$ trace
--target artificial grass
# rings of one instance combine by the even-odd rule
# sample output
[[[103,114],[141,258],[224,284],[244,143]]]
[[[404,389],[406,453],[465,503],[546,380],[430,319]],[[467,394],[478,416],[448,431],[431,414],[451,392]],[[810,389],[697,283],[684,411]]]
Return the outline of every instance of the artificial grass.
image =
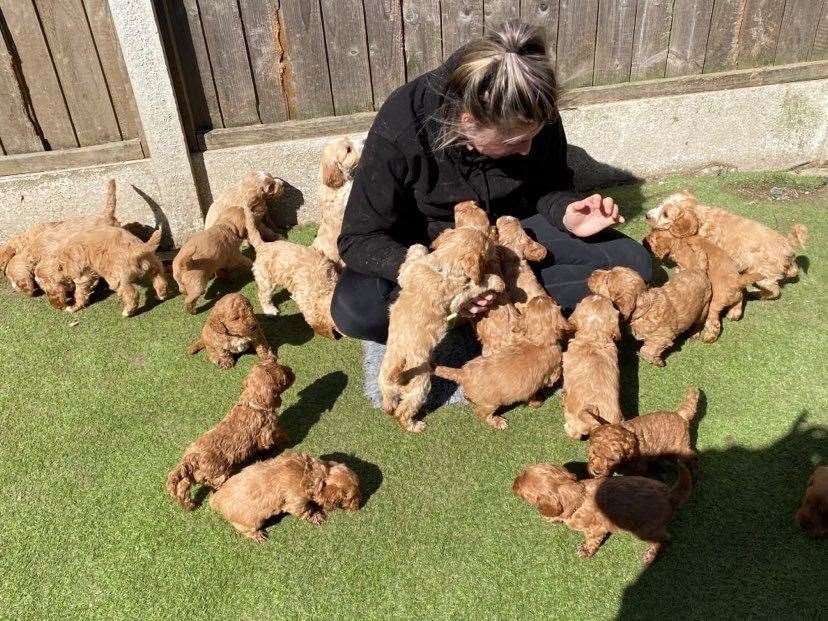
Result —
[[[335,512],[321,528],[288,516],[269,530],[269,543],[258,545],[239,536],[206,505],[191,513],[182,512],[164,493],[165,476],[188,443],[227,413],[254,358],[246,355],[232,371],[221,371],[200,356],[189,358],[183,353],[206,317],[185,315],[177,298],[125,320],[113,295],[74,317],[53,311],[43,299],[24,299],[0,285],[0,616],[7,618],[510,618],[818,618],[826,609],[826,542],[807,539],[791,520],[814,462],[826,459],[826,388],[826,192],[821,179],[773,173],[669,180],[610,189],[629,219],[623,230],[639,240],[645,231],[641,214],[674,188],[693,187],[701,200],[747,214],[785,233],[794,221],[809,226],[808,272],[786,287],[779,302],[749,302],[743,321],[726,323],[719,343],[687,342],[669,357],[663,370],[638,362],[628,342],[623,345],[622,403],[629,414],[673,407],[692,383],[706,394],[696,442],[701,455],[702,481],[670,527],[674,542],[649,570],[639,564],[646,545],[627,535],[612,535],[591,561],[574,554],[581,537],[561,525],[548,524],[509,491],[514,476],[526,464],[541,461],[584,464],[585,446],[565,438],[557,395],[537,411],[518,407],[507,414],[510,429],[498,433],[477,422],[466,407],[447,407],[428,415],[426,432],[406,435],[391,419],[368,406],[362,394],[358,342],[314,339],[290,300],[281,303],[282,316],[263,320],[269,336],[298,379],[286,395],[282,418],[298,450],[319,454],[343,453],[364,479],[370,495],[359,513]],[[796,198],[773,202],[766,191],[773,186],[795,187]],[[305,227],[291,235],[307,244],[313,232]],[[254,286],[248,282],[242,290],[255,301]]]

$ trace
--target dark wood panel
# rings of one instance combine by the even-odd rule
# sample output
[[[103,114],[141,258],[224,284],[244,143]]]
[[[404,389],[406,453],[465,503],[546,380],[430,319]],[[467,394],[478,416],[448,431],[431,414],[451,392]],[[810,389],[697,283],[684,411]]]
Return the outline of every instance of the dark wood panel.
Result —
[[[19,69],[13,56],[10,51],[7,32],[4,27],[0,33],[0,103],[0,139],[4,153],[12,154],[29,153],[43,150],[44,146],[35,129],[31,119],[33,112],[28,106],[21,93],[21,89],[17,76]]]
[[[258,116],[263,123],[279,122],[287,119],[287,107],[281,81],[281,59],[282,51],[278,41],[278,20],[277,16],[278,0],[238,0],[245,34],[249,59],[255,86],[258,112]]]
[[[0,176],[4,176],[20,174],[28,174],[53,170],[60,170],[113,163],[144,158],[140,142],[137,138],[132,140],[105,143],[101,145],[70,149],[49,151],[19,155],[0,157]]]
[[[403,51],[402,16],[400,0],[363,0],[364,4],[374,105],[377,110],[390,93],[405,82],[405,63]]]
[[[484,0],[484,12],[483,23],[484,31],[492,30],[497,28],[507,21],[520,18],[520,0]]]
[[[743,68],[773,64],[777,46],[786,0],[747,0],[743,22],[740,28],[738,44],[738,67]]]
[[[373,101],[362,0],[321,0],[323,22],[325,30],[327,56],[330,73],[335,114],[340,115],[373,110]]]
[[[686,75],[698,74],[703,72],[711,20],[715,0],[675,0],[666,69],[666,76],[671,77]]]
[[[810,56],[810,60],[817,60],[828,59],[828,1],[823,0],[823,8],[820,20],[817,29],[813,45]]]
[[[462,46],[483,35],[483,0],[441,0],[441,9],[443,57],[446,58]]]
[[[403,30],[406,67],[406,77],[409,81],[418,76],[437,67],[441,63],[442,57],[440,0],[402,0]]]
[[[709,33],[704,66],[704,73],[710,73],[735,68],[738,62],[738,51],[739,35],[746,9],[746,0],[716,0],[714,4]]]
[[[674,0],[638,0],[633,47],[630,80],[635,81],[664,77],[666,70],[666,62],[668,51],[673,12],[673,6]]]
[[[525,22],[542,29],[547,45],[547,52],[554,67],[556,63],[559,13],[559,5],[558,0],[521,0],[521,19]]]
[[[787,0],[779,36],[775,59],[776,64],[799,62],[809,59],[814,43],[816,33],[822,10],[821,3],[817,0]]]
[[[557,70],[560,83],[569,88],[592,85],[596,35],[597,31],[596,27],[598,8],[598,0],[560,0],[559,9],[559,24],[557,46]]]
[[[633,39],[635,31],[637,0],[600,0],[599,7],[594,69],[594,85],[602,85],[628,81],[630,76],[632,57]]]

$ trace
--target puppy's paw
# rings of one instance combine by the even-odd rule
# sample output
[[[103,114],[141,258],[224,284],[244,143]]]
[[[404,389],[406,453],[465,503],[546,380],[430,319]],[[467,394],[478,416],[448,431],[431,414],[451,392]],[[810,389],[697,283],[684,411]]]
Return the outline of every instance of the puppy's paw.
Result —
[[[595,555],[595,550],[585,544],[580,544],[576,549],[578,556],[585,559],[591,558]]]
[[[540,408],[543,404],[545,402],[541,399],[529,399],[531,400],[527,401],[527,406],[534,409]]]
[[[228,370],[234,367],[236,361],[232,358],[222,358],[216,362],[218,367],[223,370]]]
[[[505,430],[508,426],[506,419],[501,416],[492,415],[485,419],[485,422],[492,427],[499,430]]]
[[[713,343],[718,339],[719,335],[719,331],[714,329],[706,329],[700,333],[699,337],[703,342],[708,343]]]
[[[257,543],[263,543],[267,541],[267,537],[265,532],[261,530],[256,530],[258,531],[253,531],[245,534],[248,538]]]
[[[402,427],[407,431],[413,433],[418,433],[423,432],[426,426],[423,421],[416,421],[411,420],[407,421],[401,421]]]
[[[665,361],[659,357],[654,356],[643,353],[639,351],[638,356],[643,360],[658,367],[665,367]]]

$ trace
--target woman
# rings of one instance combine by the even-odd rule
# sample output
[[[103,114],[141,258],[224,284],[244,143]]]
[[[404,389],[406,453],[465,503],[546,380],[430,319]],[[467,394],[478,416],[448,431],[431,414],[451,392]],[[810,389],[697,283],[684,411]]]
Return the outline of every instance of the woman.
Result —
[[[396,277],[408,246],[415,243],[428,243],[453,224],[453,205],[464,200],[477,200],[493,220],[504,214],[520,218],[525,229],[549,250],[547,259],[535,267],[541,283],[564,309],[570,310],[587,294],[586,279],[594,269],[623,265],[634,269],[649,281],[652,268],[648,253],[635,241],[609,228],[623,219],[612,199],[595,194],[584,199],[574,192],[572,171],[567,167],[567,142],[556,106],[557,84],[543,41],[534,28],[518,22],[512,22],[459,50],[441,66],[396,90],[383,105],[368,133],[347,206],[337,248],[346,266],[335,291],[331,309],[335,324],[345,335],[380,342],[387,340],[388,308],[396,293]],[[484,313],[492,295],[471,303],[468,313]]]

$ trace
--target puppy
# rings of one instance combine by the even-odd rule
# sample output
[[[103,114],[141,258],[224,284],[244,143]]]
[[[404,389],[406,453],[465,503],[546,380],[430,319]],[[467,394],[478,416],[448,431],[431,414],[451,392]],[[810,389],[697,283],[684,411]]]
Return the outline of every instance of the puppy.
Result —
[[[206,289],[208,283],[220,272],[251,269],[253,262],[241,253],[240,244],[247,234],[244,210],[231,208],[224,211],[213,225],[202,231],[195,233],[180,249],[173,262],[173,276],[185,298],[184,305],[185,311],[193,315],[196,311],[195,305]]]
[[[677,458],[687,463],[692,471],[696,470],[697,456],[691,445],[689,426],[696,415],[700,391],[691,386],[687,390],[684,400],[676,411],[658,411],[614,424],[607,423],[589,405],[582,414],[593,417],[599,424],[590,434],[588,449],[588,471],[594,477],[605,477],[620,469],[624,469],[641,474],[645,473],[646,462],[666,457]]]
[[[190,346],[187,353],[192,355],[206,348],[209,360],[222,369],[231,369],[235,364],[234,356],[246,352],[252,345],[260,359],[275,356],[255,316],[252,306],[245,296],[239,293],[231,293],[222,297],[211,310],[198,338]]]
[[[192,509],[196,506],[189,492],[193,485],[202,484],[217,490],[234,472],[236,468],[257,453],[268,450],[279,444],[286,444],[287,436],[278,423],[278,409],[282,403],[281,394],[293,384],[295,378],[291,369],[278,363],[275,359],[265,359],[254,365],[246,377],[239,400],[219,423],[188,446],[179,464],[168,474],[167,491],[184,509]]]
[[[400,292],[390,309],[389,336],[379,375],[379,384],[383,399],[383,408],[386,413],[394,415],[405,430],[418,433],[425,428],[424,422],[412,420],[425,401],[430,389],[431,354],[448,330],[447,318],[461,309],[472,299],[491,291],[502,292],[505,287],[501,278],[485,271],[491,259],[495,244],[491,236],[472,226],[462,226],[444,231],[433,243],[434,250],[430,255],[424,246],[414,245],[409,248],[398,277]]]
[[[679,478],[672,490],[659,481],[642,477],[630,476],[577,480],[576,476],[563,467],[557,465],[537,464],[527,467],[514,481],[512,489],[515,494],[537,508],[542,517],[553,522],[561,522],[584,535],[584,543],[577,548],[579,557],[591,558],[609,534],[621,531],[629,532],[650,544],[643,557],[644,566],[649,565],[656,557],[669,538],[666,528],[678,507],[686,502],[692,490],[692,479],[687,469],[679,462]]]
[[[278,235],[267,226],[268,207],[267,203],[268,199],[276,200],[284,193],[285,183],[282,179],[274,177],[265,171],[254,171],[247,174],[238,185],[227,189],[218,196],[209,207],[205,220],[204,229],[209,228],[217,223],[220,218],[229,210],[235,210],[240,215],[244,206],[249,205],[252,212],[262,234],[268,240],[278,239]]]
[[[712,293],[706,321],[699,338],[706,342],[715,342],[721,332],[721,313],[726,310],[728,319],[737,320],[742,318],[745,287],[762,279],[762,275],[755,272],[740,274],[736,265],[723,250],[708,240],[698,235],[683,237],[675,237],[670,229],[652,230],[644,240],[644,244],[660,259],[670,258],[681,268],[705,272],[710,280]]]
[[[328,142],[323,149],[320,162],[319,193],[320,220],[318,232],[312,246],[341,268],[344,266],[337,249],[337,242],[341,229],[345,209],[351,189],[354,171],[359,161],[362,148],[362,141],[353,141],[346,137],[341,137]]]
[[[795,261],[797,248],[804,247],[807,237],[807,227],[796,223],[786,237],[755,221],[718,208],[700,205],[692,193],[685,191],[670,195],[656,207],[646,213],[647,224],[656,229],[668,229],[677,237],[685,237],[697,234],[708,239],[722,249],[732,258],[740,272],[755,272],[762,275],[762,279],[754,284],[762,290],[761,295],[764,299],[777,299],[781,294],[780,281],[796,277],[799,271]]]
[[[575,332],[563,356],[563,407],[565,422],[564,429],[568,436],[574,439],[589,435],[599,424],[593,419],[582,416],[582,410],[588,406],[595,408],[603,419],[614,424],[620,423],[622,419],[619,402],[619,379],[618,352],[614,341],[620,340],[619,313],[607,298],[592,294],[581,301],[570,316],[569,322]]]
[[[561,376],[561,351],[559,342],[570,327],[552,298],[545,296],[532,298],[526,306],[523,317],[527,327],[526,336],[512,344],[504,346],[492,354],[480,356],[468,362],[460,369],[438,366],[433,370],[436,376],[456,382],[462,386],[466,397],[473,405],[475,415],[482,421],[497,429],[506,429],[506,420],[495,412],[501,407],[525,401],[537,407],[542,403],[537,395],[543,386],[552,387]]]
[[[268,518],[283,513],[288,513],[306,520],[314,524],[320,524],[330,512],[338,508],[355,511],[359,508],[361,495],[359,481],[355,473],[343,464],[331,461],[324,461],[302,453],[288,453],[249,465],[232,477],[210,497],[210,506],[226,519],[243,535],[258,542],[266,541],[266,534],[263,527]]]
[[[256,252],[253,273],[257,286],[258,296],[263,312],[269,315],[279,315],[279,310],[272,302],[272,297],[277,288],[282,287],[288,290],[308,324],[316,334],[328,338],[336,339],[340,336],[334,324],[330,311],[332,295],[339,275],[336,265],[316,249],[285,241],[265,242],[260,235],[249,210],[245,210],[248,226],[249,239]]]
[[[824,465],[816,468],[811,477],[800,507],[796,513],[795,517],[801,528],[812,537],[823,537],[828,535],[828,466]]]
[[[638,292],[629,319],[631,331],[636,339],[644,342],[638,356],[656,366],[664,366],[663,353],[672,346],[678,336],[691,328],[700,330],[706,320],[712,293],[711,283],[704,272],[696,270],[677,270],[668,282],[661,287],[642,290],[645,282],[632,270],[617,267],[610,270],[595,270],[588,280],[589,289],[608,295],[613,295],[625,290],[619,297],[613,297],[613,302],[629,311],[627,301],[632,299],[633,292]]]
[[[35,273],[37,281],[46,293],[53,306],[75,313],[87,305],[91,294],[99,279],[103,279],[111,290],[115,291],[122,303],[122,316],[131,316],[138,307],[139,294],[135,285],[149,276],[157,299],[162,300],[167,297],[167,284],[162,263],[155,254],[161,240],[161,230],[156,230],[147,242],[143,242],[125,230],[110,226],[99,226],[93,229],[73,235],[51,256],[43,260],[36,266]],[[73,288],[74,304],[66,306],[67,298]]]
[[[628,267],[615,267],[609,270],[596,270],[592,272],[587,281],[587,285],[592,293],[608,298],[615,306],[625,320],[629,320],[635,310],[637,297],[647,289],[647,285],[638,273]]]

